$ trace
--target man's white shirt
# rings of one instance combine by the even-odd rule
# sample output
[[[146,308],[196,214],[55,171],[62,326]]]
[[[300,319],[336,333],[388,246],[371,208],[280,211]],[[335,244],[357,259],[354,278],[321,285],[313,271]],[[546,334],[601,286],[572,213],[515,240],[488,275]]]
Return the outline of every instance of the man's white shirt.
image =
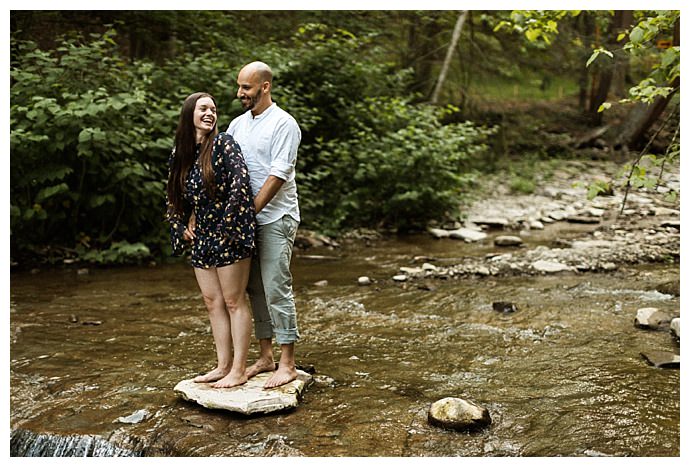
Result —
[[[293,117],[273,103],[270,107],[255,118],[249,110],[233,120],[227,130],[240,146],[248,168],[252,190],[255,196],[271,174],[285,181],[281,188],[272,200],[257,215],[258,225],[264,225],[275,221],[288,214],[299,223],[300,216],[295,178],[295,169],[298,147],[301,140],[301,130]]]

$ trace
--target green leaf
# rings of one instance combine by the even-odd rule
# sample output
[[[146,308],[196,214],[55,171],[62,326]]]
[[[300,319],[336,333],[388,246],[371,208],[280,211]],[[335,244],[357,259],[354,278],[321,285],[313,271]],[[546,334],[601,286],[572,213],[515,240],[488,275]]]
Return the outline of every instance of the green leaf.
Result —
[[[35,199],[35,203],[40,203],[47,199],[52,197],[58,194],[63,193],[69,191],[69,186],[65,183],[60,183],[60,184],[49,187],[44,188],[40,190]]]

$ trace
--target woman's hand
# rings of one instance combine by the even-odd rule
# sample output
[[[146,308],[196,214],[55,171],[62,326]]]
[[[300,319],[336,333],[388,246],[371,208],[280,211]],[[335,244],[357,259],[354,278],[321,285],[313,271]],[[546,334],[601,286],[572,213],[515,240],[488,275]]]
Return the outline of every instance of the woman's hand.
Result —
[[[196,236],[194,233],[196,222],[195,216],[195,212],[193,211],[189,219],[188,224],[183,233],[183,239],[192,243]]]

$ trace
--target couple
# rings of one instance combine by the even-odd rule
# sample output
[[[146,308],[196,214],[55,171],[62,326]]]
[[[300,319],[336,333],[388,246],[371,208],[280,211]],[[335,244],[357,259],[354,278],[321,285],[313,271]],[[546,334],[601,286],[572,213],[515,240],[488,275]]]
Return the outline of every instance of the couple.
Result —
[[[272,70],[263,62],[253,62],[240,69],[237,96],[246,112],[231,122],[226,133],[218,133],[215,99],[207,93],[190,94],[183,104],[170,163],[170,172],[167,187],[168,219],[170,223],[173,255],[181,255],[185,245],[191,244],[191,263],[208,312],[218,360],[216,368],[195,378],[194,382],[209,383],[218,389],[242,385],[258,373],[275,371],[265,384],[265,388],[278,387],[297,378],[294,344],[299,337],[289,264],[295,236],[300,219],[295,180],[295,164],[301,133],[295,119],[275,104],[271,99]],[[260,355],[256,363],[246,367],[251,334],[252,317],[244,292],[249,293],[256,337],[259,341]],[[274,334],[281,350],[279,365],[276,370],[273,356],[272,339]]]

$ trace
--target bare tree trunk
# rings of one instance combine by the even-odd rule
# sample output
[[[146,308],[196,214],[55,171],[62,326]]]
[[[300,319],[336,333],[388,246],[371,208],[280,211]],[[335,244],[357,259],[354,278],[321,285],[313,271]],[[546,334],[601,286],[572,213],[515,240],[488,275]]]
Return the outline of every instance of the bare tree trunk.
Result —
[[[614,75],[614,70],[620,66],[620,54],[617,54],[614,64],[607,66],[600,70],[597,85],[593,92],[590,101],[589,112],[593,125],[598,126],[602,124],[602,114],[597,110],[606,100],[612,84]],[[606,41],[607,43],[607,48],[618,47],[616,39],[619,33],[629,27],[632,22],[632,11],[615,10],[613,22],[608,32]]]
[[[467,14],[467,10],[463,10],[457,20],[453,32],[451,42],[448,48],[444,62],[431,98],[431,103],[436,105],[442,87],[445,81],[448,69],[455,49],[459,40]]]
[[[627,120],[621,127],[618,133],[619,135],[615,143],[615,148],[629,149],[640,147],[645,134],[654,124],[662,114],[680,86],[680,79],[678,76],[675,80],[667,85],[675,89],[668,97],[658,97],[652,104],[638,103],[631,112]],[[680,46],[680,25],[678,20],[674,27],[674,31],[673,46]]]

